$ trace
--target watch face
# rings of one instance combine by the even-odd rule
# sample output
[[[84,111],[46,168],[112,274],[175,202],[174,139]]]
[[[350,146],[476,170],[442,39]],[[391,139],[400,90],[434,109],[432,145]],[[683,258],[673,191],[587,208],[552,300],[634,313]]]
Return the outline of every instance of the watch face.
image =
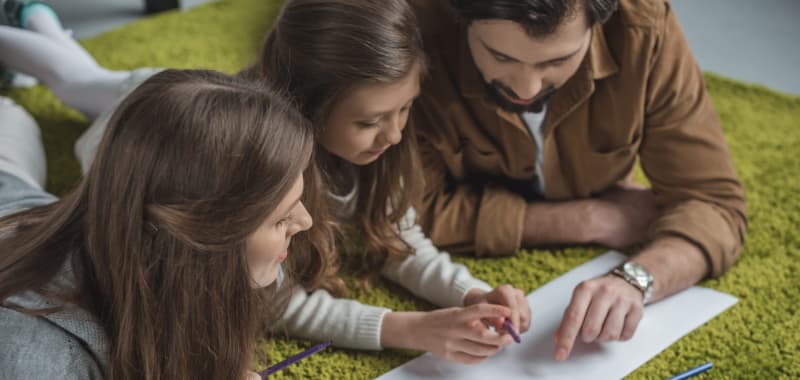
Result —
[[[651,276],[644,267],[640,265],[633,262],[628,262],[624,264],[623,269],[624,271],[634,277],[637,282],[644,288],[649,287],[651,282]]]

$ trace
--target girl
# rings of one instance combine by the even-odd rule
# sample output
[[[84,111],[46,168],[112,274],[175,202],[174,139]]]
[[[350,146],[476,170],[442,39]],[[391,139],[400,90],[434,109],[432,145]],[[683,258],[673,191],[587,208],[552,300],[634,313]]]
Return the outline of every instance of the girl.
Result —
[[[425,70],[422,47],[413,12],[404,0],[288,0],[267,38],[257,64],[246,72],[247,76],[264,78],[289,93],[317,130],[317,165],[322,169],[336,214],[350,236],[359,235],[364,250],[349,258],[368,274],[380,274],[437,305],[449,308],[426,313],[400,312],[334,299],[324,291],[296,292],[283,319],[293,334],[316,339],[332,337],[335,344],[359,348],[397,347],[429,351],[460,362],[473,363],[489,357],[511,341],[511,336],[487,330],[480,320],[491,320],[498,332],[507,316],[518,329],[527,330],[531,311],[522,292],[506,284],[493,290],[487,284],[472,277],[462,265],[452,263],[448,255],[437,250],[421,231],[412,206],[420,185],[414,172],[419,167],[413,130],[403,133],[413,101],[419,94],[419,81]]]
[[[522,292],[506,284],[495,289],[472,277],[464,266],[452,263],[448,254],[438,251],[417,227],[411,203],[418,192],[413,169],[417,166],[413,133],[402,134],[410,107],[419,90],[419,80],[424,71],[424,59],[413,13],[404,0],[290,0],[285,4],[257,64],[242,73],[253,81],[264,77],[290,94],[315,125],[319,140],[317,165],[325,171],[331,203],[349,238],[362,235],[363,250],[348,258],[368,274],[380,274],[444,309],[428,312],[398,312],[331,297],[343,292],[333,277],[338,268],[328,230],[314,232],[314,250],[296,250],[289,263],[295,272],[305,270],[282,321],[291,334],[316,340],[331,339],[338,346],[366,349],[393,347],[429,351],[454,360],[469,363],[480,362],[511,342],[510,336],[487,330],[482,321],[491,321],[498,329],[507,316],[521,331],[528,328],[531,313]],[[88,53],[74,53],[75,44],[60,44],[64,32],[48,12],[29,12],[28,27],[39,33],[13,30],[17,35],[4,38],[6,31],[0,29],[0,44],[12,45],[17,54],[5,62],[15,68],[45,66],[41,73],[27,72],[42,79],[66,102],[93,116],[104,113],[100,104],[113,108],[107,100],[116,91],[126,92],[154,71],[146,69],[130,72],[111,72],[87,61]],[[78,142],[76,150],[84,168],[89,168],[96,143],[104,128],[106,116],[101,115]],[[52,51],[65,55],[75,68],[53,67]],[[314,216],[318,227],[330,225],[321,207]],[[38,56],[29,52],[49,39],[50,47]],[[20,44],[24,33],[26,44]]]
[[[310,227],[312,222],[300,199],[304,184],[304,174],[313,150],[313,134],[305,119],[283,99],[262,86],[211,71],[166,71],[151,77],[120,104],[109,123],[93,166],[74,191],[59,200],[44,191],[44,157],[37,126],[23,110],[0,97],[0,253],[0,373],[9,378],[122,379],[236,379],[248,375],[256,339],[262,336],[284,308],[283,287],[270,286],[278,277],[293,235]]]

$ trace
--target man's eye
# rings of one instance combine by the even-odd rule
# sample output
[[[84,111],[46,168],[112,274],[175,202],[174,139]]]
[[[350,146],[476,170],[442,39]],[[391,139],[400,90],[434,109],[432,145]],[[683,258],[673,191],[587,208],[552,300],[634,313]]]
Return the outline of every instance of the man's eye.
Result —
[[[493,54],[494,57],[496,61],[501,62],[509,62],[512,60],[508,57],[503,55]]]

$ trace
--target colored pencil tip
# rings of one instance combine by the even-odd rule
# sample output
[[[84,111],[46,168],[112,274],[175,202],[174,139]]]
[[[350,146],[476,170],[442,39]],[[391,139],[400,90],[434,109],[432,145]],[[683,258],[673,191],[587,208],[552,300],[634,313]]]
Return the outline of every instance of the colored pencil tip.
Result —
[[[512,337],[517,344],[521,343],[521,339],[517,332],[514,329],[510,321],[511,320],[506,319],[503,324],[505,329]]]

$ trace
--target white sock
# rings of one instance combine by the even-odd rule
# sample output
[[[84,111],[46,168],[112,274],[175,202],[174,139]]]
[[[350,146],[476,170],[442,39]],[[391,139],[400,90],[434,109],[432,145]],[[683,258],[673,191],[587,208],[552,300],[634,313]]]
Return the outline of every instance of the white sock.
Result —
[[[19,178],[25,182],[39,189],[44,189],[46,177],[46,160],[39,127],[30,115],[21,107],[17,105],[10,99],[0,96],[0,169]]]
[[[94,118],[113,105],[119,94],[121,85],[131,74],[126,71],[112,71],[99,66],[89,54],[76,51],[72,48],[36,32],[28,31],[0,25],[0,61],[13,70],[34,76],[46,84],[63,103],[84,113],[90,118]]]

